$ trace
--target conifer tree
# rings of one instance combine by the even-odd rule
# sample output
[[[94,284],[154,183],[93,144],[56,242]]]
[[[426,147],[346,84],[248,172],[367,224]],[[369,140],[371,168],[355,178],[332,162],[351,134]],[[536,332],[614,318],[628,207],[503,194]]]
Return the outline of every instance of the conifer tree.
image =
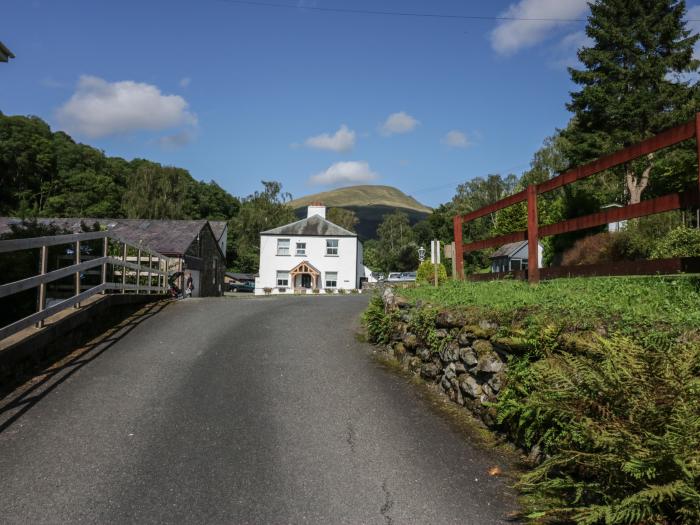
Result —
[[[699,35],[691,35],[685,24],[686,5],[684,0],[598,0],[591,3],[591,14],[585,31],[593,45],[578,50],[583,69],[569,68],[572,81],[582,89],[571,93],[571,101],[566,107],[575,114],[571,123],[562,133],[567,145],[566,154],[572,165],[578,165],[623,148],[691,118],[700,107],[697,82],[688,73],[697,72],[700,62],[693,57],[693,49]],[[625,166],[624,175],[630,203],[639,202],[655,167],[655,158],[651,156]]]

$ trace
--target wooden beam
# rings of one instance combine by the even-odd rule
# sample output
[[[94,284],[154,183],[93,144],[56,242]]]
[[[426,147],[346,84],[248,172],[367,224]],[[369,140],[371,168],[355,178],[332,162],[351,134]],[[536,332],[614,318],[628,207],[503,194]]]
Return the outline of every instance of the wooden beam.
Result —
[[[538,193],[545,193],[571,183],[591,176],[606,170],[686,140],[696,137],[696,127],[699,118],[696,114],[696,119],[665,131],[650,138],[611,154],[600,158],[588,164],[573,169],[538,185]]]
[[[496,202],[479,209],[466,214],[462,216],[463,222],[470,222],[476,219],[495,212],[521,202],[526,201],[527,197],[526,190],[516,193]]]
[[[529,185],[527,189],[528,225],[527,235],[528,241],[528,280],[530,284],[537,284],[539,281],[539,244],[537,198],[537,189],[536,185]]]
[[[527,240],[527,231],[520,231],[488,239],[473,242],[463,245],[463,252],[465,254],[474,251],[476,251],[491,247],[494,247],[509,243]]]
[[[671,194],[646,200],[639,203],[619,208],[613,208],[592,214],[541,227],[539,231],[541,236],[548,236],[555,235],[592,228],[615,222],[676,210],[700,204],[697,188],[686,192]]]
[[[464,278],[464,262],[463,258],[464,254],[463,239],[463,220],[461,216],[455,216],[453,219],[453,233],[454,237],[453,256],[453,267],[455,270],[453,277],[463,281]]]

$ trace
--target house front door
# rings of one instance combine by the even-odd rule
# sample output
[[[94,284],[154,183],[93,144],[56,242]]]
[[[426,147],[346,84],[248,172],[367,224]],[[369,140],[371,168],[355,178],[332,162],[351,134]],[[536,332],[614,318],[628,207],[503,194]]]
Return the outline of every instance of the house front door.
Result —
[[[304,288],[311,288],[312,284],[311,274],[302,274],[301,277],[301,287]]]

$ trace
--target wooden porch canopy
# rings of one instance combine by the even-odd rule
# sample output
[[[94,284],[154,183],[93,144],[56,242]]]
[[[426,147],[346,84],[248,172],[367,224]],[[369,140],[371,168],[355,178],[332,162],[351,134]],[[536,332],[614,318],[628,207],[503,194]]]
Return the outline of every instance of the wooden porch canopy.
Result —
[[[295,277],[298,275],[304,274],[308,274],[313,278],[314,287],[318,287],[318,280],[321,274],[319,270],[318,270],[307,261],[303,261],[300,263],[290,271],[290,281],[294,287]]]

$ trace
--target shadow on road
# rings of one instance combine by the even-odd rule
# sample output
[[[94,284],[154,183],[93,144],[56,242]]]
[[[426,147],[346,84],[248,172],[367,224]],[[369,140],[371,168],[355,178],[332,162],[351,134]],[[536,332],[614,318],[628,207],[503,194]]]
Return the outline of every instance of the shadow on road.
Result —
[[[39,363],[31,369],[26,371],[21,382],[16,381],[12,384],[0,386],[0,433],[4,432],[38,402],[82,367],[100,356],[144,321],[160,312],[169,305],[171,301],[160,301],[146,305],[115,326],[108,329],[102,334],[73,350],[67,355],[56,361]]]

